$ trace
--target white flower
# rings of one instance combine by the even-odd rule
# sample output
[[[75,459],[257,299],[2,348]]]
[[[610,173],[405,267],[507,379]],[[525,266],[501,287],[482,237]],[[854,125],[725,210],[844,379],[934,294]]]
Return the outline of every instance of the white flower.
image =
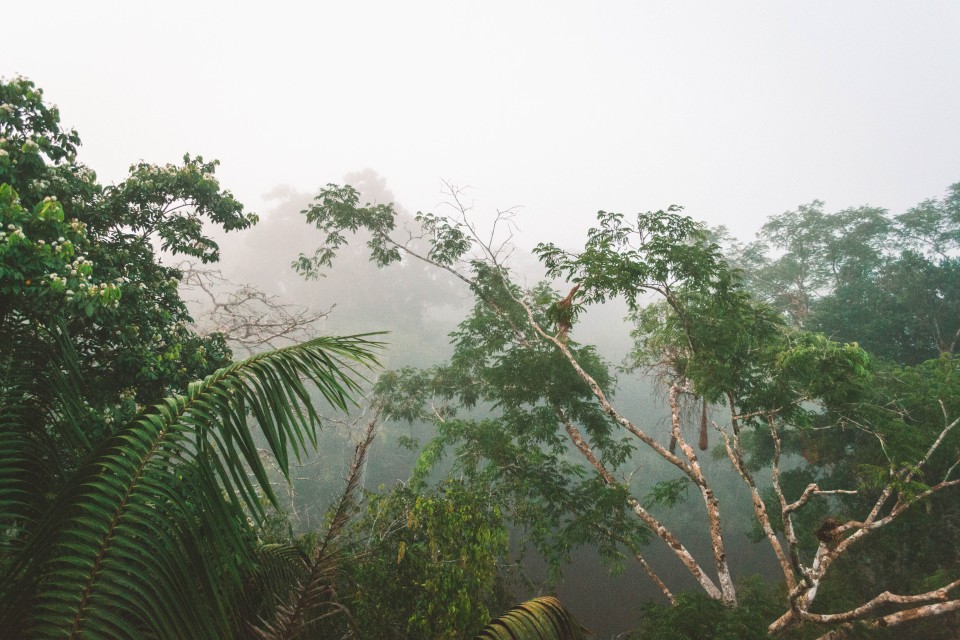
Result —
[[[0,157],[6,157],[9,155],[7,151],[3,149],[0,149]]]

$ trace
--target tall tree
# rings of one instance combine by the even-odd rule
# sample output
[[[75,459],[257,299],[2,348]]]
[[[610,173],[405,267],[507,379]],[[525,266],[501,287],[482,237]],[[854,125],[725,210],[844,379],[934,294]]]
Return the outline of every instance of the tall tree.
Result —
[[[889,474],[874,485],[784,487],[780,479],[783,441],[800,435],[820,420],[836,420],[868,401],[869,359],[860,348],[788,328],[775,310],[754,300],[701,226],[674,209],[632,216],[601,212],[581,251],[571,252],[545,243],[536,249],[550,276],[567,278],[574,289],[556,294],[547,284],[525,289],[514,283],[504,259],[509,252],[495,232],[481,231],[452,191],[455,215],[420,214],[417,218],[431,241],[428,251],[415,250],[395,234],[395,215],[391,204],[361,205],[354,189],[330,185],[307,212],[308,219],[330,235],[312,258],[302,257],[297,266],[307,271],[329,265],[350,231],[365,230],[373,259],[382,266],[407,258],[421,260],[458,277],[475,295],[476,307],[454,335],[455,353],[449,364],[424,372],[401,372],[386,389],[385,408],[395,416],[433,416],[441,437],[424,450],[423,464],[428,467],[452,445],[459,470],[497,480],[513,498],[514,513],[548,531],[560,529],[562,546],[591,541],[614,554],[622,543],[670,601],[675,599],[669,586],[647,563],[642,542],[647,538],[663,542],[708,597],[734,607],[738,597],[727,555],[720,500],[681,427],[684,396],[698,396],[725,407],[728,417],[715,427],[734,470],[747,486],[758,525],[779,562],[790,597],[783,605],[787,612],[769,629],[778,633],[803,622],[841,628],[855,620],[881,626],[943,613],[960,606],[955,594],[960,583],[947,581],[921,594],[879,596],[834,613],[817,613],[817,593],[852,547],[898,519],[919,501],[954,490],[960,481],[947,475],[929,484],[919,484],[918,471],[954,437],[955,416],[947,410],[945,423],[934,425],[919,454],[906,448],[889,460]],[[635,422],[614,404],[607,366],[592,349],[577,342],[577,315],[587,306],[621,296],[641,318],[638,353],[660,365],[670,408],[670,431],[680,453],[668,450],[650,427]],[[703,503],[702,527],[711,542],[708,556],[700,559],[654,514],[656,501],[676,502],[685,486]],[[797,515],[811,504],[861,494],[870,506],[857,519],[828,528],[817,547],[804,549],[796,530]],[[629,479],[627,460],[635,447],[660,459],[677,477],[643,495]],[[769,444],[763,464],[748,464],[747,439],[765,439]],[[769,469],[777,501],[769,509],[755,474]],[[456,412],[460,406],[482,406],[485,418],[475,420]],[[831,277],[841,278],[849,261],[837,255]],[[660,296],[660,306],[645,307],[649,295]],[[872,212],[859,212],[851,219],[876,219]]]
[[[840,341],[855,341],[875,355],[903,364],[915,365],[944,353],[954,353],[960,343],[960,284],[957,280],[960,238],[960,186],[950,186],[943,200],[929,199],[895,217],[885,210],[866,206],[827,213],[821,200],[769,218],[752,244],[731,247],[729,258],[743,273],[750,291],[782,311],[793,325],[824,333]]]
[[[218,246],[202,232],[205,218],[229,230],[246,228],[256,220],[215,181],[215,164],[187,157],[182,166],[137,165],[120,185],[104,186],[74,158],[79,136],[60,127],[58,111],[43,104],[42,92],[25,78],[0,83],[0,355],[0,629],[6,638],[236,637],[247,629],[247,578],[258,570],[257,540],[275,497],[253,431],[284,473],[315,441],[320,419],[311,390],[332,406],[345,410],[358,390],[361,370],[374,366],[376,343],[364,337],[322,338],[232,363],[222,336],[197,335],[177,291],[178,271],[162,264],[154,247],[211,262],[218,257]]]

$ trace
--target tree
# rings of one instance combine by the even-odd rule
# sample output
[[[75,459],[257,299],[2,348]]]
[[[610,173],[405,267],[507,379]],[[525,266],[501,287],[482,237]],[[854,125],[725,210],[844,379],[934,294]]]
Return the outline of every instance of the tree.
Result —
[[[239,348],[249,355],[260,350],[304,341],[315,336],[317,322],[326,317],[329,312],[316,312],[303,308],[294,308],[278,301],[277,297],[266,292],[251,284],[236,284],[227,279],[219,270],[206,268],[186,261],[177,266],[182,275],[180,287],[184,295],[199,294],[201,299],[195,301],[198,308],[196,326],[198,332],[205,335],[221,334],[232,348]]]
[[[0,339],[0,571],[0,627],[9,637],[182,638],[239,637],[261,621],[251,617],[249,582],[267,564],[260,540],[270,507],[278,506],[253,431],[285,473],[315,440],[321,422],[311,389],[332,406],[346,410],[359,388],[359,371],[374,366],[377,344],[366,337],[320,338],[232,363],[222,335],[198,336],[177,290],[178,270],[163,266],[154,247],[208,262],[218,258],[218,246],[202,232],[204,217],[228,230],[246,228],[256,220],[215,181],[215,163],[186,157],[181,167],[138,164],[120,185],[104,186],[74,158],[79,136],[60,127],[57,110],[46,106],[32,82],[20,78],[0,83]]]
[[[47,325],[62,311],[66,311],[84,379],[97,392],[88,394],[101,411],[132,388],[140,405],[156,402],[169,390],[185,390],[186,384],[227,364],[231,356],[220,335],[200,336],[189,330],[190,318],[177,290],[181,272],[160,262],[156,244],[165,252],[211,263],[219,258],[219,247],[202,229],[205,219],[228,231],[249,228],[257,219],[220,186],[215,176],[217,163],[185,155],[182,166],[141,164],[132,165],[127,180],[106,187],[97,181],[95,172],[75,161],[79,135],[60,126],[58,109],[45,106],[41,92],[30,81],[19,78],[0,84],[0,182],[8,185],[5,197],[3,291],[6,295],[0,318],[5,328],[25,320]]]
[[[575,287],[561,323],[557,311],[564,296],[543,283],[527,291],[514,283],[503,259],[507,252],[495,233],[480,232],[453,190],[454,215],[419,214],[417,218],[430,239],[429,251],[415,251],[395,235],[392,205],[361,206],[353,189],[331,185],[321,192],[306,218],[330,235],[312,258],[302,257],[297,266],[308,272],[330,264],[349,231],[367,231],[373,260],[384,267],[407,256],[453,274],[474,292],[476,307],[454,335],[455,352],[449,364],[423,372],[399,372],[385,388],[385,411],[397,417],[433,417],[440,437],[423,452],[422,465],[429,468],[452,445],[460,472],[496,481],[511,498],[514,517],[530,526],[541,547],[565,549],[589,541],[615,557],[623,548],[640,563],[671,603],[676,596],[643,558],[646,538],[661,540],[708,597],[730,607],[737,605],[737,592],[728,563],[719,500],[681,426],[684,397],[698,397],[727,409],[725,424],[714,424],[732,466],[750,492],[755,518],[782,571],[789,596],[784,614],[769,629],[776,634],[803,622],[844,628],[853,621],[884,625],[947,612],[960,606],[950,595],[960,584],[947,581],[921,594],[877,596],[836,614],[816,612],[817,594],[837,560],[927,498],[955,489],[960,481],[949,477],[955,465],[938,481],[919,485],[919,472],[950,438],[957,421],[950,412],[919,451],[903,449],[887,461],[889,472],[879,483],[824,488],[812,481],[795,493],[783,488],[780,463],[784,440],[804,435],[819,420],[839,420],[868,401],[869,358],[860,348],[789,328],[774,309],[754,300],[701,226],[673,209],[631,216],[602,211],[582,250],[575,253],[545,243],[535,249],[551,277],[562,277]],[[671,434],[681,453],[670,452],[649,429],[632,421],[614,404],[608,366],[589,348],[575,341],[577,315],[584,307],[622,296],[640,318],[637,354],[657,365],[668,392]],[[796,514],[813,501],[829,501],[857,494],[870,505],[859,519],[835,524],[812,552],[802,548],[795,526]],[[700,496],[710,547],[709,559],[698,559],[653,511],[658,501],[675,503],[687,486]],[[645,450],[673,469],[676,477],[641,494],[625,473],[633,449]],[[770,510],[754,475],[769,468],[776,501]],[[766,439],[769,456],[761,463],[748,464],[748,440]],[[485,418],[473,419],[458,413],[458,407],[483,407]],[[854,263],[838,257],[832,272],[837,279]],[[643,307],[651,293],[663,301],[658,307]]]
[[[433,489],[400,485],[381,495],[370,495],[364,513],[354,521],[346,537],[356,545],[355,559],[345,563],[338,591],[356,619],[357,636],[363,638],[473,638],[501,606],[498,596],[497,573],[507,553],[507,533],[499,507],[487,493],[463,481],[450,480]]]
[[[960,236],[960,184],[949,187],[945,199],[929,199],[900,215],[892,216],[886,210],[867,206],[827,213],[820,200],[769,218],[753,242],[745,246],[732,244],[728,253],[731,263],[743,271],[747,286],[755,295],[784,312],[792,324],[827,334],[838,341],[856,341],[874,355],[912,366],[957,349],[960,332],[960,309],[957,254]]]

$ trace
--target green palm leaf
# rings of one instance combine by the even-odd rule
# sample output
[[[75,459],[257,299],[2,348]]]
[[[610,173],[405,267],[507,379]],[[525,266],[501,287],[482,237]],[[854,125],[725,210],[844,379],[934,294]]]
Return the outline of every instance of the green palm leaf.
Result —
[[[357,390],[358,367],[373,366],[375,343],[359,335],[351,338],[322,338],[300,345],[261,354],[223,369],[190,386],[185,395],[166,399],[149,414],[126,426],[96,449],[63,488],[49,513],[11,569],[7,584],[21,584],[20,596],[7,613],[21,611],[24,617],[15,621],[24,636],[40,638],[71,637],[118,638],[149,636],[164,638],[226,637],[229,633],[231,603],[223,596],[239,589],[243,568],[253,564],[246,514],[258,520],[264,514],[259,492],[276,502],[247,421],[248,414],[259,423],[268,446],[286,475],[290,449],[298,459],[308,443],[315,444],[319,418],[303,380],[310,381],[330,404],[344,410]]]

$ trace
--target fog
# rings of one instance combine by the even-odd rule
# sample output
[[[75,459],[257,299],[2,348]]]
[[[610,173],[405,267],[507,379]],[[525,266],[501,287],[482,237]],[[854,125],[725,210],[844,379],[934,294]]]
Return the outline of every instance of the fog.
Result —
[[[513,206],[517,210],[514,265],[530,285],[541,276],[528,250],[541,240],[574,247],[599,209],[630,212],[684,205],[688,214],[748,239],[767,217],[819,198],[834,210],[868,203],[902,211],[960,179],[960,4],[953,2],[701,2],[632,2],[318,3],[302,8],[290,3],[20,3],[4,7],[5,28],[0,74],[30,76],[84,140],[80,157],[107,182],[121,180],[132,161],[177,162],[185,152],[220,159],[219,181],[262,218],[254,230],[222,237],[224,277],[257,286],[283,303],[329,313],[315,330],[330,334],[388,330],[385,368],[439,364],[450,352],[447,335],[473,302],[464,286],[411,262],[378,271],[361,251],[344,251],[328,278],[308,282],[291,271],[290,262],[320,244],[299,213],[326,182],[355,184],[371,202],[396,202],[404,211],[444,211],[444,181],[467,188],[464,194],[481,221]],[[658,595],[638,570],[610,579],[590,552],[583,552],[559,594],[600,638],[637,622],[641,603]],[[769,558],[737,529],[750,513],[748,500],[722,460],[716,464],[721,497],[742,506],[727,512],[733,564],[744,574],[762,571]],[[404,479],[414,455],[395,449],[399,430],[429,438],[425,427],[388,425],[372,454],[370,486]],[[622,305],[590,313],[576,338],[596,344],[617,365],[628,345]],[[624,375],[619,389],[628,414],[661,424],[666,409],[650,392],[650,382]],[[699,510],[687,531],[679,514],[664,517],[699,556],[706,550]],[[336,477],[343,468],[304,469],[304,478]],[[683,575],[655,556],[651,562],[673,581]],[[348,449],[338,434],[324,446]],[[661,476],[638,475],[645,486]]]
[[[476,205],[488,209],[521,206],[529,244],[542,237],[572,243],[596,210],[647,210],[681,203],[693,217],[731,226],[740,236],[752,233],[765,217],[819,197],[834,209],[870,203],[900,210],[939,193],[960,175],[960,84],[960,5],[948,0],[917,3],[863,1],[841,2],[608,2],[596,7],[571,2],[400,3],[378,2],[320,3],[302,7],[289,3],[8,3],[0,73],[31,76],[83,136],[82,159],[108,181],[121,179],[132,161],[175,162],[187,151],[222,160],[221,179],[253,210],[269,210],[268,193],[281,183],[304,193],[368,166],[387,178],[398,199],[411,211],[433,209],[441,198],[441,178],[476,188]]]

